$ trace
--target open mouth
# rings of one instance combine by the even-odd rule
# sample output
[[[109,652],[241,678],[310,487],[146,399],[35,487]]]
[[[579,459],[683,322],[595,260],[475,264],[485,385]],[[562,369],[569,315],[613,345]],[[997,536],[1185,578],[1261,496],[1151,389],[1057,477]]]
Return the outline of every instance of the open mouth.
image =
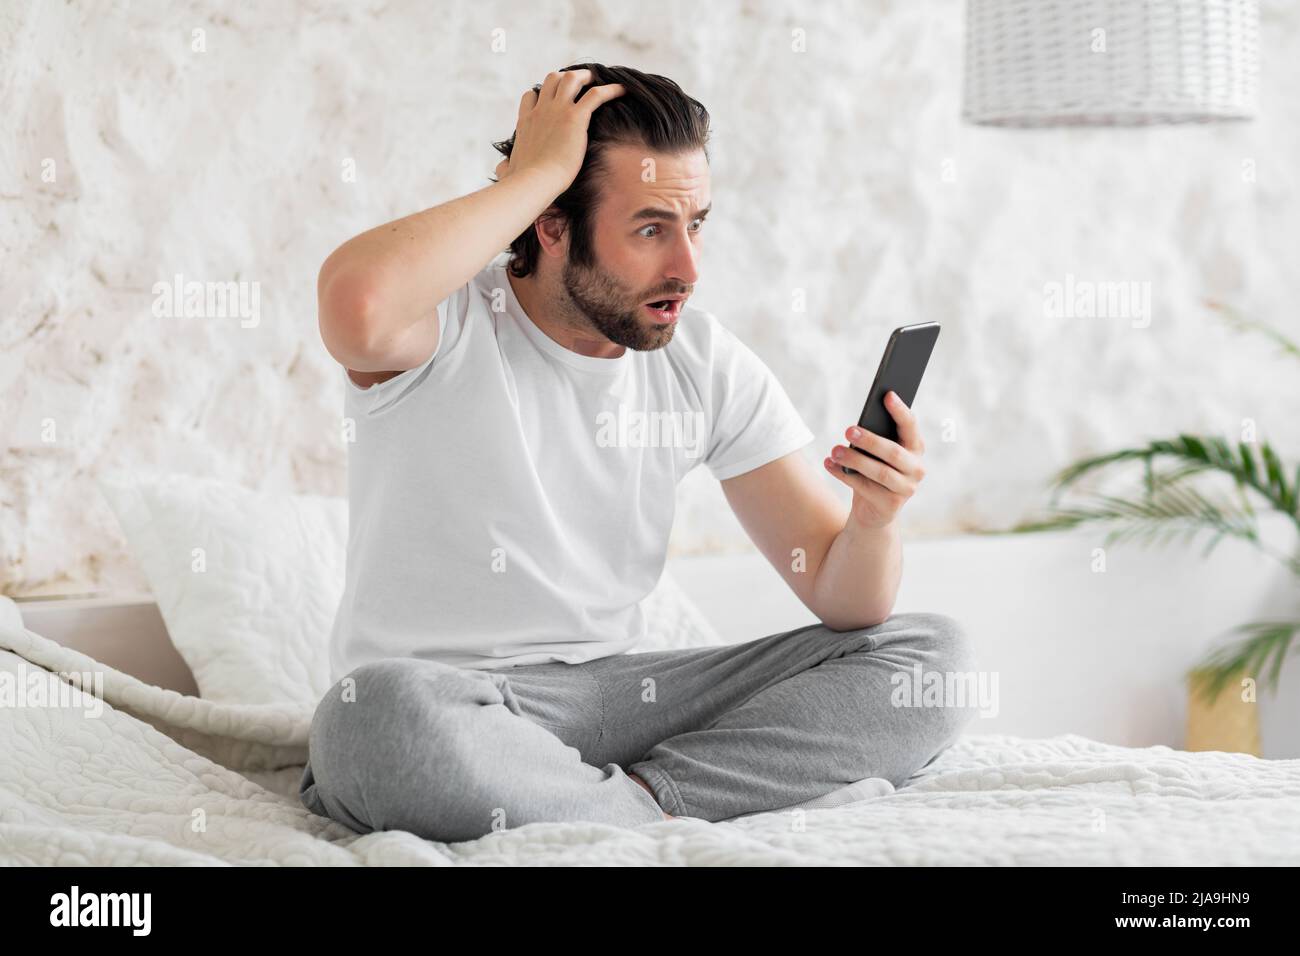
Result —
[[[655,320],[664,323],[675,322],[681,312],[682,300],[676,299],[668,299],[642,305]]]

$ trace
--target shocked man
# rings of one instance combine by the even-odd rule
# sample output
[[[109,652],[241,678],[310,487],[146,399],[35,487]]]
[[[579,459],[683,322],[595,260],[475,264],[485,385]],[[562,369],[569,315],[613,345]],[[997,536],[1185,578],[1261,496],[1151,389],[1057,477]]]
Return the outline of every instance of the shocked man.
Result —
[[[330,638],[333,686],[316,711],[300,793],[306,807],[361,831],[400,829],[448,842],[537,821],[583,820],[635,826],[681,815],[712,821],[791,807],[833,806],[863,797],[865,782],[898,787],[955,741],[973,712],[962,706],[896,706],[896,675],[967,669],[971,653],[961,626],[943,614],[891,614],[902,570],[897,514],[924,477],[922,439],[913,414],[892,392],[887,405],[899,426],[899,443],[851,427],[823,462],[827,473],[853,490],[847,509],[799,451],[815,438],[770,370],[710,312],[692,306],[711,198],[707,110],[667,78],[600,64],[578,64],[550,74],[525,94],[491,186],[365,232],[333,251],[321,269],[318,288],[321,337],[342,368],[346,416],[356,424],[348,463],[350,519],[346,586]],[[678,482],[699,463],[708,467],[746,532],[820,623],[734,645],[634,653],[647,628],[641,604],[664,570]]]

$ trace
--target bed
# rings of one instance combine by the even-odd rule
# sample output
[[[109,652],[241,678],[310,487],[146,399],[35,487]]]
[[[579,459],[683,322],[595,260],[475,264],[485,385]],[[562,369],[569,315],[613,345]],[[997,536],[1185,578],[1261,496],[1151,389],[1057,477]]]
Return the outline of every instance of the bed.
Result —
[[[1300,863],[1300,760],[1265,760],[1242,754],[1180,752],[1164,746],[1125,749],[1069,734],[1036,740],[997,734],[969,734],[897,790],[837,808],[760,814],[720,823],[679,818],[629,829],[586,823],[538,823],[494,833],[474,841],[446,845],[396,831],[360,835],[304,809],[296,797],[313,707],[306,699],[272,704],[213,701],[195,695],[194,679],[170,643],[158,609],[146,597],[49,607],[0,618],[0,686],[20,696],[39,684],[47,688],[47,706],[0,706],[0,863],[24,865],[691,865],[1271,865]],[[50,707],[52,681],[67,688],[64,707]],[[96,650],[112,664],[77,650],[78,643]],[[154,683],[121,669],[149,671]],[[59,640],[25,625],[39,622]]]

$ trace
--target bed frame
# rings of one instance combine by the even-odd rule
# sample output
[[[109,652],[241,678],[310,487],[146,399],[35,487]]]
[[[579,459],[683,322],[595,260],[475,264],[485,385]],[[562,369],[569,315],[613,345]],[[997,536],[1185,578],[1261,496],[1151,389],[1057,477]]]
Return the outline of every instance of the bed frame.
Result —
[[[192,673],[171,641],[163,619],[152,596],[146,593],[82,598],[14,598],[26,628],[148,683],[198,697],[199,691]]]

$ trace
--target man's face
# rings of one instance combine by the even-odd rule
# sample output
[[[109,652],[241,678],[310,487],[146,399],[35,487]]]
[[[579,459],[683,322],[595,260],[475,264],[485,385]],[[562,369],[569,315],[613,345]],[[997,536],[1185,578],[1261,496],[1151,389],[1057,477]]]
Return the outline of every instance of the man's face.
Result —
[[[571,299],[599,332],[611,341],[636,350],[663,348],[672,338],[682,303],[677,303],[673,319],[666,321],[645,304],[670,296],[689,296],[697,282],[703,215],[711,204],[710,172],[703,150],[677,155],[654,153],[642,146],[619,146],[606,151],[607,173],[602,185],[602,198],[591,222],[595,263],[590,267],[579,265],[567,257],[560,277]]]

